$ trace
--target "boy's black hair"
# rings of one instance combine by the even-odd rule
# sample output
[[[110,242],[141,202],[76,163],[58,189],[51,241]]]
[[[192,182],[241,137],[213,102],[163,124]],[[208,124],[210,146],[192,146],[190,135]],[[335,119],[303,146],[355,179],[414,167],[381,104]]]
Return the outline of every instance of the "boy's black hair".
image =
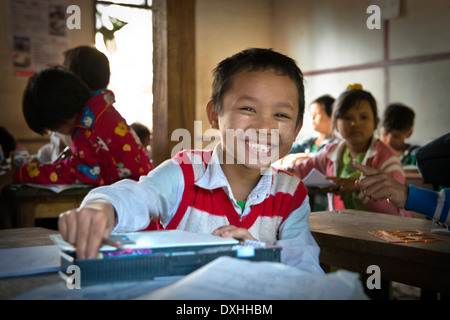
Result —
[[[338,118],[343,118],[348,111],[350,109],[358,102],[363,101],[367,101],[370,106],[374,116],[374,124],[376,129],[377,123],[378,114],[376,100],[370,92],[363,90],[355,89],[351,89],[345,91],[338,97],[333,106],[333,114],[332,119],[333,127],[336,128],[336,122]]]
[[[86,46],[80,46],[64,52],[65,59],[63,65],[82,79],[93,92],[107,87],[110,81],[110,66],[108,58],[101,52],[94,47]]]
[[[232,79],[234,75],[243,70],[252,71],[257,71],[272,70],[280,75],[290,77],[295,83],[297,88],[299,99],[299,111],[296,124],[298,126],[301,122],[303,118],[305,103],[304,93],[303,74],[293,59],[270,49],[250,48],[240,52],[220,62],[213,72],[214,77],[212,93],[212,101],[214,101],[216,114],[221,114],[222,108],[223,97],[232,84]]]
[[[323,95],[314,100],[311,104],[316,103],[320,104],[322,107],[322,108],[331,119],[333,108],[333,104],[335,101],[335,100],[332,96],[328,95]]]
[[[23,97],[23,113],[28,126],[34,131],[42,135],[47,133],[48,129],[52,131],[65,123],[75,115],[81,113],[91,94],[89,89],[85,83],[77,76],[65,68],[57,66],[58,67],[50,67],[36,73],[29,78]]]
[[[413,110],[407,106],[403,104],[399,103],[394,103],[387,106],[383,114],[381,125],[388,133],[394,130],[408,131],[413,127],[414,123],[415,114]]]

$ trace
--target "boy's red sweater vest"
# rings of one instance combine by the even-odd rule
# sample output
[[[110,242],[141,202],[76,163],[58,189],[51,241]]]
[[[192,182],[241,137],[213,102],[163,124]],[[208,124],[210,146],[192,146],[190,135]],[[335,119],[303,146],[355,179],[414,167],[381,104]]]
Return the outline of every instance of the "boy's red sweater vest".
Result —
[[[280,226],[289,216],[293,211],[301,206],[307,195],[307,191],[300,179],[284,171],[273,170],[272,181],[270,195],[260,203],[253,206],[248,214],[242,218],[236,211],[229,197],[222,188],[211,190],[199,187],[195,183],[205,172],[213,151],[183,151],[174,157],[181,167],[184,177],[185,188],[179,208],[171,220],[166,229],[180,229],[193,232],[210,233],[217,228],[224,225],[233,225],[240,228],[246,228],[257,239],[264,242],[274,243],[277,239],[278,230]]]

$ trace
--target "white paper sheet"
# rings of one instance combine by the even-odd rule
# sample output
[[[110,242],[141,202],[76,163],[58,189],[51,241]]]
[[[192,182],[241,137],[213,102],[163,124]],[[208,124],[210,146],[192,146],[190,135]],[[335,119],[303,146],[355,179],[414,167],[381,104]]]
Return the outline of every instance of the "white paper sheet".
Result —
[[[304,179],[302,179],[303,182],[306,187],[328,187],[334,185],[334,182],[330,180],[326,179],[326,176],[316,169],[314,167]]]
[[[140,297],[137,299],[206,300],[307,300],[334,299],[338,300],[357,299],[367,299],[357,274],[341,270],[337,272],[325,275],[315,275],[302,270],[279,263],[269,262],[254,262],[241,259],[226,257],[220,257],[171,285]]]
[[[123,244],[123,247],[132,249],[153,248],[186,247],[197,246],[195,247],[212,246],[230,246],[239,244],[239,241],[232,238],[224,238],[208,234],[203,234],[185,231],[183,230],[163,230],[159,231],[148,231],[124,233],[112,233],[110,238]],[[75,248],[70,244],[63,240],[60,234],[50,235],[51,240],[64,251],[75,251]],[[114,247],[105,245],[100,248],[100,251],[104,251],[117,250]]]
[[[57,184],[49,185],[38,184],[30,183],[26,183],[23,185],[29,186],[35,188],[44,189],[52,191],[55,193],[59,193],[63,191],[71,189],[88,188],[93,186],[94,185],[86,184],[79,184],[77,183],[73,184],[61,185]]]

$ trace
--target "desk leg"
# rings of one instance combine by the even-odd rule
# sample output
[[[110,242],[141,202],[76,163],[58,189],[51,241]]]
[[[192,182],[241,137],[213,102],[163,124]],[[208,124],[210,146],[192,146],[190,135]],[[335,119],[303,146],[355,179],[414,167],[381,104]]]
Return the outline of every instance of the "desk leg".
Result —
[[[3,197],[0,197],[0,229],[8,229],[12,228],[13,224],[12,222],[13,214],[13,208],[11,204]]]
[[[13,212],[14,216],[13,219],[14,223],[14,227],[20,228],[25,227],[35,227],[35,209],[36,203],[33,201],[26,201],[21,203],[17,203],[20,201],[14,201]]]

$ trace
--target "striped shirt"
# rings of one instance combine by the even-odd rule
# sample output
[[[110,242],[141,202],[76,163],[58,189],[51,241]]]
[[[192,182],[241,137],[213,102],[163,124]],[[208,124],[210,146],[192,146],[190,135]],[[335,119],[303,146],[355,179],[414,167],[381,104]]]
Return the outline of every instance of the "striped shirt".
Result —
[[[261,241],[282,246],[281,262],[315,273],[324,273],[320,267],[318,257],[320,250],[310,232],[308,221],[310,210],[306,189],[300,180],[286,172],[273,170],[273,174],[264,174],[247,198],[244,210],[239,207],[228,182],[221,168],[219,155],[222,151],[220,143],[214,151],[185,151],[161,164],[138,182],[130,180],[123,180],[110,186],[96,188],[87,195],[82,204],[95,199],[103,199],[109,201],[116,210],[118,221],[114,232],[127,232],[145,229],[152,218],[159,218],[165,229],[178,229],[193,232],[210,234],[217,228],[226,224],[248,229],[252,236]]]

